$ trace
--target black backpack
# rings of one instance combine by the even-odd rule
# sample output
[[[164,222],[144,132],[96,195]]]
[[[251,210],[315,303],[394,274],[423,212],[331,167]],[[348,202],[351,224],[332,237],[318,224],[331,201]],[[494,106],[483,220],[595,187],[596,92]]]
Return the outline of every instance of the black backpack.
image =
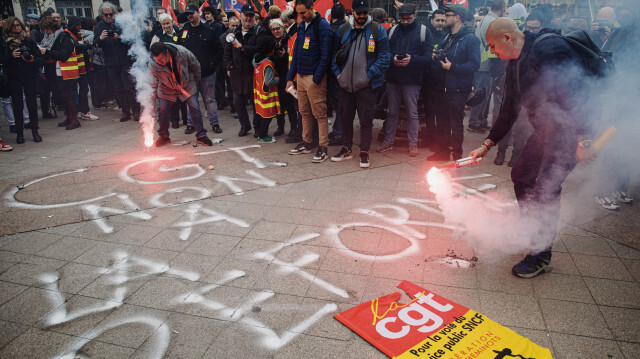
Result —
[[[589,75],[596,77],[603,77],[611,73],[614,65],[611,54],[610,52],[603,52],[593,40],[588,33],[582,30],[578,30],[569,33],[563,36],[555,33],[546,33],[540,36],[535,40],[533,46],[535,46],[540,40],[554,36],[560,37],[569,43],[576,51],[582,55],[582,60],[584,68]]]

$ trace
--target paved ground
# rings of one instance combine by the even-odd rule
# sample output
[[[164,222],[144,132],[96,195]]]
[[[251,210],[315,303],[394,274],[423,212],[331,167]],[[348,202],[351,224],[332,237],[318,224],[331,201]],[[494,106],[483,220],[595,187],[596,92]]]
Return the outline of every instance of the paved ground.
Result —
[[[554,247],[553,272],[531,280],[516,279],[509,270],[521,255],[482,255],[446,227],[424,179],[428,150],[424,149],[416,159],[408,157],[404,148],[372,155],[372,169],[360,170],[356,162],[311,164],[311,155],[289,156],[285,141],[259,146],[253,137],[237,138],[238,123],[225,110],[221,116],[223,143],[208,147],[188,145],[143,149],[138,122],[119,123],[115,112],[102,111],[100,121],[84,122],[82,128],[71,132],[55,127],[56,120],[42,121],[43,142],[18,145],[3,124],[0,135],[15,151],[1,154],[0,287],[0,358],[47,358],[67,354],[98,358],[140,358],[164,356],[174,358],[381,358],[385,356],[337,321],[330,315],[392,291],[404,278],[481,313],[552,350],[555,358],[640,358],[640,212],[636,203],[615,213],[597,207],[583,187],[586,170],[576,169],[565,187],[561,232]],[[457,176],[479,177],[460,181],[465,186],[513,199],[508,167],[486,163],[458,170]],[[448,256],[464,261],[479,256],[473,267],[457,266]],[[174,142],[195,140],[179,130],[172,133]],[[481,142],[482,135],[468,135],[467,148]],[[637,180],[631,192],[640,199]]]

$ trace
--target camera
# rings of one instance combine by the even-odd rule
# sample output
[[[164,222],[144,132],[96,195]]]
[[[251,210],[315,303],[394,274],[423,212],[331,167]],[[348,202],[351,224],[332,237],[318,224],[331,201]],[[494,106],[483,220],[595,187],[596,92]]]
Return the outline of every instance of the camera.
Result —
[[[28,47],[25,45],[21,45],[19,49],[20,52],[22,57],[27,58],[27,59],[31,57],[30,51]]]
[[[112,30],[108,30],[107,37],[114,37],[116,33],[116,31]]]
[[[277,39],[274,49],[274,51],[278,52],[277,51],[285,50],[284,49],[283,45],[280,39],[278,41]]]
[[[446,51],[442,49],[436,49],[434,52],[434,61],[438,61],[437,62],[441,61],[445,61],[446,57],[448,57],[448,55]]]

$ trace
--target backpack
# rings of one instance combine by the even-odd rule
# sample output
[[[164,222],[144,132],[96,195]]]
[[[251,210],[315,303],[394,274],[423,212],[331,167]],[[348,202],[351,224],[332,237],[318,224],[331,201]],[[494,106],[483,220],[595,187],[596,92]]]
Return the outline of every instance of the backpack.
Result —
[[[371,21],[371,28],[373,39],[377,41],[378,31],[378,25],[380,24],[375,21]],[[346,22],[339,28],[339,36],[338,40],[341,40],[344,35],[349,27],[350,27],[350,23]],[[424,38],[423,41],[424,43]]]
[[[563,36],[555,33],[546,33],[538,37],[533,44],[533,48],[540,40],[553,36],[557,36],[563,39],[568,43],[581,55],[583,66],[589,76],[599,77],[603,77],[612,72],[614,64],[610,52],[603,52],[586,32],[582,30],[578,30],[569,33]]]
[[[423,45],[426,40],[426,34],[427,28],[426,26],[421,24],[420,34],[421,44]],[[391,38],[396,29],[398,25],[396,25],[391,28],[388,35],[388,40],[391,41]]]

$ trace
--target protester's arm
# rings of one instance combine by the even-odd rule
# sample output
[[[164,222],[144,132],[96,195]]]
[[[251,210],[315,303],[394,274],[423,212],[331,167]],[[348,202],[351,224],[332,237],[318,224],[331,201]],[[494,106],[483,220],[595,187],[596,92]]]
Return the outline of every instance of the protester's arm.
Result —
[[[320,58],[315,72],[313,76],[313,82],[318,86],[321,82],[323,77],[326,73],[329,68],[331,51],[332,47],[333,39],[333,30],[330,25],[325,21],[321,21],[324,19],[319,19],[320,23],[319,30],[320,34],[318,35],[320,50]]]
[[[266,66],[266,67],[264,71],[264,80],[265,78],[264,85],[268,87],[276,85],[279,83],[279,79],[275,74],[274,68],[271,66]]]
[[[386,33],[381,25],[378,25],[378,37],[375,44],[377,51],[377,56],[376,60],[372,66],[368,69],[367,74],[368,78],[371,79],[378,76],[383,76],[389,66],[390,58],[389,45],[389,41]]]
[[[342,44],[343,39],[339,38],[337,34],[335,34],[331,53],[330,58],[330,70],[334,75],[336,78],[340,76],[342,69],[337,64],[335,61],[336,54],[338,49]],[[344,38],[348,38],[348,30],[343,37]]]

